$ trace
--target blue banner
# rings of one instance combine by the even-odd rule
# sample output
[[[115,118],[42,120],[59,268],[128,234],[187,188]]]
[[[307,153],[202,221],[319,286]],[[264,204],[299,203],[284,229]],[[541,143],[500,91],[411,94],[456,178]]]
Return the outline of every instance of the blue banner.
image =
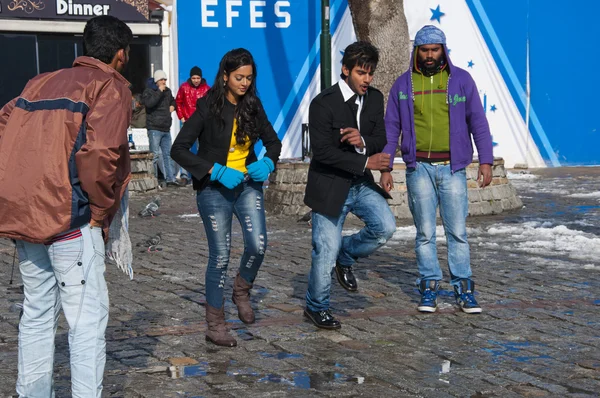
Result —
[[[201,67],[208,84],[212,86],[220,59],[229,50],[240,47],[246,48],[253,54],[257,67],[257,88],[269,118],[282,140],[288,130],[291,122],[298,111],[300,103],[319,67],[319,37],[321,26],[320,1],[290,0],[182,0],[177,2],[177,24],[179,71],[179,84],[189,79],[189,69],[195,65]],[[331,5],[332,33],[336,26],[347,7],[347,0],[332,0]]]
[[[531,128],[535,142],[549,166],[600,165],[598,123],[596,117],[597,100],[593,89],[594,83],[587,87],[587,75],[592,77],[598,56],[596,51],[589,51],[590,42],[600,35],[600,27],[592,18],[600,8],[597,0],[581,0],[573,2],[549,2],[541,0],[511,0],[499,2],[479,0],[467,0],[467,4],[486,42],[523,117],[526,113],[524,90],[526,86],[526,42],[530,43],[531,115]]]

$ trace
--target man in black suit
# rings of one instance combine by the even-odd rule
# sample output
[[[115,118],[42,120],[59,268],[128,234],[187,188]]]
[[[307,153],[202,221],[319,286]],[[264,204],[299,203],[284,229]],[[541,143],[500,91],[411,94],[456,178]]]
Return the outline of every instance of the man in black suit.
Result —
[[[313,155],[310,166],[304,201],[312,210],[312,262],[306,299],[307,303],[304,314],[318,327],[328,329],[338,329],[342,325],[330,314],[329,305],[331,281],[331,272],[334,266],[339,283],[349,291],[357,291],[357,283],[351,267],[357,259],[366,257],[387,242],[396,230],[395,219],[386,201],[389,195],[375,183],[370,170],[383,170],[389,167],[390,155],[381,153],[386,143],[386,134],[384,122],[384,97],[380,91],[370,87],[379,57],[378,51],[371,43],[357,42],[346,47],[342,62],[342,80],[319,94],[311,103],[309,111],[309,131]],[[350,211],[365,223],[365,227],[355,235],[342,237],[342,229],[346,216]]]

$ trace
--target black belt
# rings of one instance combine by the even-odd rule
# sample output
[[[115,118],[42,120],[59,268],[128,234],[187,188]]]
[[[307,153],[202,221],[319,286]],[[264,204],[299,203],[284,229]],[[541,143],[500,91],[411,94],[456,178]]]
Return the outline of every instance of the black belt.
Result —
[[[354,176],[351,180],[351,184],[353,185],[357,185],[366,182],[370,181],[369,180],[368,176],[364,175],[362,176]]]

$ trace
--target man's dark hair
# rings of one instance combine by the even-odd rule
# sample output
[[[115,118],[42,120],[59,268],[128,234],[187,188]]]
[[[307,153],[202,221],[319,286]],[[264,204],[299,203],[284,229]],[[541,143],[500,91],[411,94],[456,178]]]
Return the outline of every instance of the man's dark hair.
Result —
[[[127,49],[133,39],[133,35],[131,29],[122,21],[112,16],[100,16],[90,19],[86,24],[83,35],[83,51],[84,55],[95,58],[107,64],[110,64],[117,52],[121,49]]]
[[[358,41],[346,47],[342,60],[342,65],[347,67],[350,71],[357,66],[374,71],[377,66],[379,58],[379,52],[377,48],[370,43],[363,41]],[[342,72],[341,75],[342,79],[348,78]]]

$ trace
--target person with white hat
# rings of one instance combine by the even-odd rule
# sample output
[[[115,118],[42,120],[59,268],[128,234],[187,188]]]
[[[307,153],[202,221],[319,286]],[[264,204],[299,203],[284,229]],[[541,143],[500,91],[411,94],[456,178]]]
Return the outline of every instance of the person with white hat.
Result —
[[[175,179],[175,168],[171,159],[170,154],[172,142],[170,132],[172,121],[171,113],[175,110],[176,103],[171,90],[166,86],[167,78],[166,73],[162,70],[156,70],[154,74],[153,78],[148,79],[147,86],[142,95],[142,101],[146,108],[146,120],[150,149],[153,154],[153,165],[155,174],[158,178],[158,170],[159,168],[169,186],[179,186]]]

